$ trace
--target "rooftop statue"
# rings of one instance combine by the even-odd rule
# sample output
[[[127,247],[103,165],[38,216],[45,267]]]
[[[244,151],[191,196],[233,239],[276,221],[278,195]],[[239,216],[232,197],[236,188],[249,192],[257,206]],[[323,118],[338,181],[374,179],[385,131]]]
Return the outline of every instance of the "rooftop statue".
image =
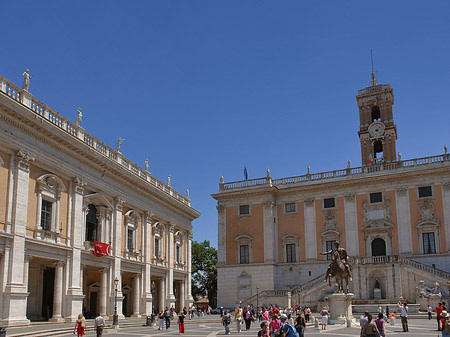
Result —
[[[118,138],[118,142],[116,150],[118,153],[120,150],[122,142],[126,139],[124,139],[120,137]]]
[[[321,252],[320,255],[331,255],[332,260],[330,264],[327,269],[325,278],[324,282],[328,281],[331,287],[331,279],[334,275],[338,288],[338,293],[344,293],[343,282],[345,279],[346,283],[346,293],[350,292],[349,291],[349,281],[352,281],[351,267],[349,263],[349,258],[347,253],[345,249],[340,247],[339,243],[335,241],[335,248],[327,252]]]
[[[23,72],[22,76],[24,76],[24,80],[22,88],[23,89],[27,91],[28,91],[30,83],[30,79],[34,76],[31,76],[29,73],[30,70],[28,69],[27,68],[25,72]]]

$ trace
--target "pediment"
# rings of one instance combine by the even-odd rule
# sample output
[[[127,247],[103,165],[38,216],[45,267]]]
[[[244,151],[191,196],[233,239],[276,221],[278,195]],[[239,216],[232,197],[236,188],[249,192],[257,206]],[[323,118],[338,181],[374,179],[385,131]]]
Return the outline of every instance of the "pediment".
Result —
[[[377,220],[373,220],[366,223],[364,225],[361,229],[364,231],[367,230],[377,230],[388,229],[392,229],[396,226],[394,224],[388,221],[381,219]]]
[[[440,225],[440,221],[436,219],[431,219],[427,220],[421,220],[417,222],[416,227],[418,228],[422,228],[439,227]]]
[[[95,206],[104,206],[108,208],[109,209],[114,209],[114,208],[110,200],[102,193],[95,192],[84,196],[85,203],[97,205]]]
[[[335,228],[333,229],[328,229],[324,230],[321,234],[323,236],[337,236],[335,235],[339,236],[340,234],[340,230]]]

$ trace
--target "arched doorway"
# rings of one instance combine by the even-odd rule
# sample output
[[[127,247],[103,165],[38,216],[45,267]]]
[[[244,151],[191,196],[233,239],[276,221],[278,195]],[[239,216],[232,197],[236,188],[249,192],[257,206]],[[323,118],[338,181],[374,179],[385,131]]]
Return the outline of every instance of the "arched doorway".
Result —
[[[384,239],[380,238],[377,238],[373,240],[371,244],[372,252],[372,256],[386,256],[386,243]]]

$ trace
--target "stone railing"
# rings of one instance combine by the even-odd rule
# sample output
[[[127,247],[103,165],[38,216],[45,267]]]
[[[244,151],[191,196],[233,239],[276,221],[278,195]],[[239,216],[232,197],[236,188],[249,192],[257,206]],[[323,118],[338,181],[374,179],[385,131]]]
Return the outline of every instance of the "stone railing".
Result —
[[[325,278],[325,273],[324,273],[300,286],[299,286],[293,290],[292,294],[295,295],[299,293],[301,293],[310,289],[319,284],[323,284],[325,282],[323,282]]]
[[[369,174],[389,171],[410,169],[416,167],[421,167],[427,165],[446,162],[450,162],[450,154],[439,155],[426,157],[408,160],[377,164],[331,171],[318,173],[308,173],[304,175],[278,179],[273,179],[270,177],[240,181],[219,184],[219,192],[237,189],[250,188],[258,188],[276,186],[282,187],[293,186],[298,186],[304,184],[308,184],[312,182],[320,182],[331,179],[340,179],[355,178]]]
[[[246,299],[242,301],[241,300],[242,305],[247,305],[252,304],[256,306],[257,302],[261,302],[259,304],[261,305],[264,298],[283,297],[288,296],[289,290],[265,290],[263,291],[262,291],[257,294],[253,295]]]
[[[419,270],[424,271],[443,278],[450,280],[450,273],[444,271],[416,261],[406,258],[401,258],[401,262],[404,264]]]
[[[390,84],[380,84],[382,85],[371,86],[364,89],[358,90],[358,95],[364,95],[376,92],[378,92],[390,89]]]
[[[143,169],[126,158],[118,151],[110,147],[88,133],[81,127],[70,121],[41,102],[37,100],[28,92],[21,89],[0,75],[0,92],[5,95],[31,110],[31,112],[47,121],[54,126],[85,144],[109,161],[117,163],[131,174],[140,178],[144,181],[154,186],[164,193],[185,204],[190,206],[190,199],[177,192],[171,187],[162,182]]]

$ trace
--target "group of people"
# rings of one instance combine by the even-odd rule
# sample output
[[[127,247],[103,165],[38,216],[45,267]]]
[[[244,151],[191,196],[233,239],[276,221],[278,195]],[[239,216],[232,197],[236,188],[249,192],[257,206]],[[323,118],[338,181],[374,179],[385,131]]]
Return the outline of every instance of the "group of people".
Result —
[[[447,311],[447,309],[444,302],[439,302],[435,309],[436,311],[436,315],[438,330],[442,332],[442,337],[450,337],[450,328],[449,315]],[[429,316],[429,319],[431,319],[431,309],[428,305],[427,310]]]
[[[306,324],[309,320],[311,313],[310,307],[306,306],[303,308],[297,306],[289,309],[280,309],[276,305],[272,306],[264,306],[259,310],[251,306],[243,308],[239,307],[235,309],[234,316],[237,332],[241,332],[245,323],[246,331],[250,330],[252,322],[259,321],[261,329],[258,332],[258,336],[265,337],[303,337],[306,329]],[[222,314],[222,323],[225,329],[225,334],[230,334],[230,326],[232,322],[232,316],[228,309]],[[295,316],[295,319],[290,320]]]
[[[78,337],[84,336],[85,335],[86,323],[84,316],[81,314],[79,314],[75,326],[74,330],[74,334],[76,333]],[[102,337],[105,324],[105,321],[101,314],[100,314],[95,318],[94,323],[94,329],[95,327],[97,337]]]
[[[360,336],[363,337],[381,337],[379,336],[385,337],[386,325],[387,320],[386,315],[382,312],[378,312],[377,318],[373,321],[373,316],[367,311],[365,311],[364,315],[361,317],[360,322],[361,331]]]
[[[177,315],[174,308],[172,306],[171,308],[167,307],[166,306],[165,310],[161,310],[158,315],[158,320],[159,324],[158,326],[158,330],[163,330],[164,328],[164,323],[167,331],[169,329],[171,325],[171,321],[174,320],[174,319],[176,315],[178,320],[179,334],[185,333],[184,332],[184,322],[185,318],[188,313],[188,312],[185,306]]]

